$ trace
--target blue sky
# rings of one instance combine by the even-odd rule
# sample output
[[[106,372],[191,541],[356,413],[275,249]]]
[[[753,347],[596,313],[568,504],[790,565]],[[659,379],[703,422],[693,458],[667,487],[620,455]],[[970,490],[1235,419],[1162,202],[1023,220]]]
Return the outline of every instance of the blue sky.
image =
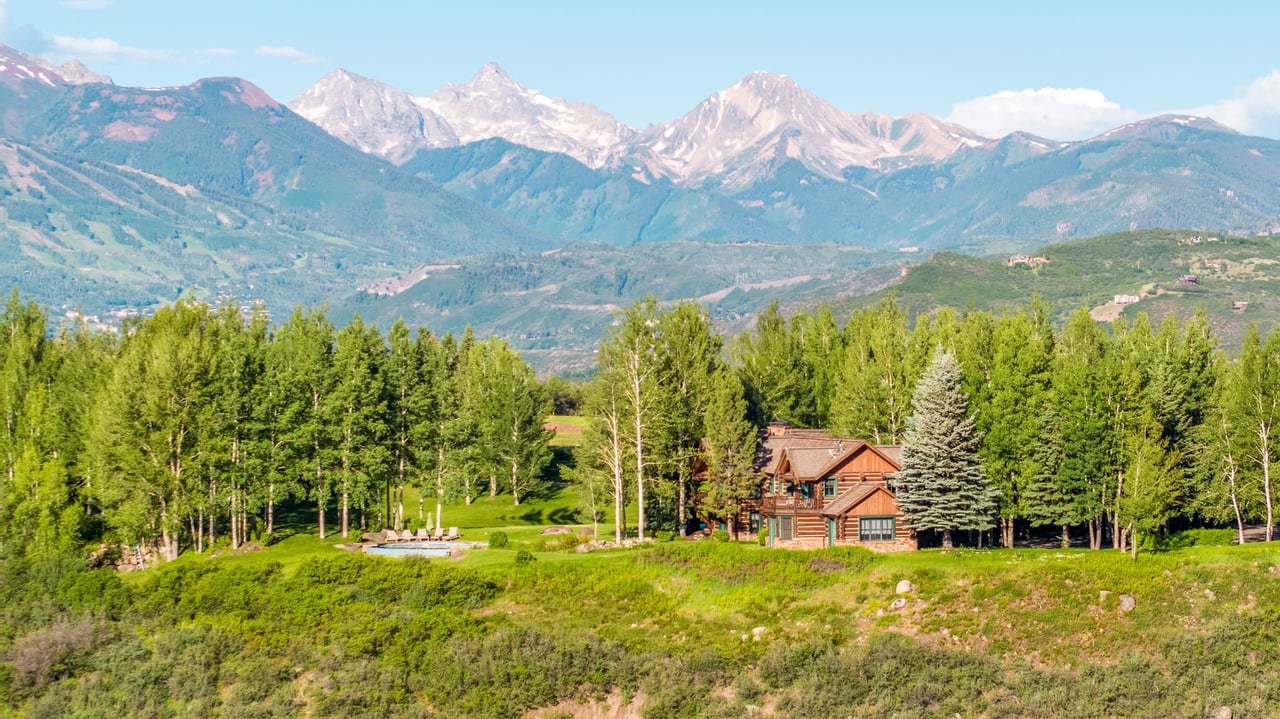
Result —
[[[1257,2],[1217,3],[1031,2],[947,3],[759,2],[707,3],[661,0],[634,3],[553,1],[438,3],[425,0],[367,0],[363,3],[289,0],[0,0],[0,40],[59,62],[75,56],[121,84],[147,86],[184,84],[211,75],[243,75],[282,101],[291,100],[326,72],[338,66],[425,95],[445,83],[466,81],[484,62],[496,61],[522,84],[554,96],[595,104],[635,127],[672,119],[755,69],[784,73],[844,110],[901,114],[918,111],[959,122],[992,136],[1021,128],[1057,139],[1077,139],[1139,117],[1173,111],[1207,114],[1241,131],[1280,138],[1280,52],[1272,35],[1280,25],[1280,4]]]

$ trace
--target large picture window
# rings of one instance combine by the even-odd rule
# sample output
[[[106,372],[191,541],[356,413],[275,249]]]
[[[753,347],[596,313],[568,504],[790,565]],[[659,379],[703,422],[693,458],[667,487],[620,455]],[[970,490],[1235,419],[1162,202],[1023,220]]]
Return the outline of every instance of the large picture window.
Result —
[[[895,539],[895,517],[859,517],[859,538],[861,542],[878,541],[889,541]]]

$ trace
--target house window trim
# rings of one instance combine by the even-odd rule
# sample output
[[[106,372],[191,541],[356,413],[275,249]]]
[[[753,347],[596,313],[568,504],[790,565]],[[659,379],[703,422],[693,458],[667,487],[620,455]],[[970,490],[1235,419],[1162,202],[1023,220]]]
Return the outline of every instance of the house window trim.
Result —
[[[839,492],[839,484],[837,475],[829,475],[821,480],[822,484],[822,493],[823,499],[833,499],[837,497]]]
[[[866,515],[864,516],[858,516],[858,532],[859,542],[867,542],[892,541],[896,540],[896,516],[892,515]],[[878,535],[868,539],[863,529],[863,520],[889,520],[889,535],[887,539]]]

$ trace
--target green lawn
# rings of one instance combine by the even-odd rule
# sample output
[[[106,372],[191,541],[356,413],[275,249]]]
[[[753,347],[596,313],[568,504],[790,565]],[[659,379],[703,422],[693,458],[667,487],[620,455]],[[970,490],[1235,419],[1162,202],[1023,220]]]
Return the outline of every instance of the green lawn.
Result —
[[[587,417],[568,415],[552,415],[545,420],[548,425],[558,426],[555,436],[550,441],[551,447],[577,447],[581,445],[582,439],[582,433],[588,425],[589,421]]]

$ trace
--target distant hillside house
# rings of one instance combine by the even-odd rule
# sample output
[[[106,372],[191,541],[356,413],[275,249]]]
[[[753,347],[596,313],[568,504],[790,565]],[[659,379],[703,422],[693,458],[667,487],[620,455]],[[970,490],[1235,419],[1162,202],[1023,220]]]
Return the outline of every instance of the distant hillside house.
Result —
[[[1198,276],[1191,274],[1187,274],[1179,277],[1176,282],[1179,285],[1193,285],[1198,284]]]
[[[900,446],[871,444],[863,440],[832,437],[827,431],[795,429],[784,425],[772,425],[763,436],[759,466],[760,484],[758,494],[747,502],[736,522],[753,536],[766,526],[769,546],[806,549],[834,546],[862,546],[877,551],[900,551],[917,549],[916,533],[908,524],[887,481],[900,467]]]
[[[1114,296],[1113,303],[1117,305],[1124,305],[1137,303],[1140,301],[1140,297],[1136,295],[1118,294]]]
[[[1030,267],[1035,268],[1042,266],[1048,262],[1047,258],[1036,256],[1032,256],[1025,254],[1015,254],[1008,257],[1006,264],[1011,267],[1020,264],[1024,264]]]

